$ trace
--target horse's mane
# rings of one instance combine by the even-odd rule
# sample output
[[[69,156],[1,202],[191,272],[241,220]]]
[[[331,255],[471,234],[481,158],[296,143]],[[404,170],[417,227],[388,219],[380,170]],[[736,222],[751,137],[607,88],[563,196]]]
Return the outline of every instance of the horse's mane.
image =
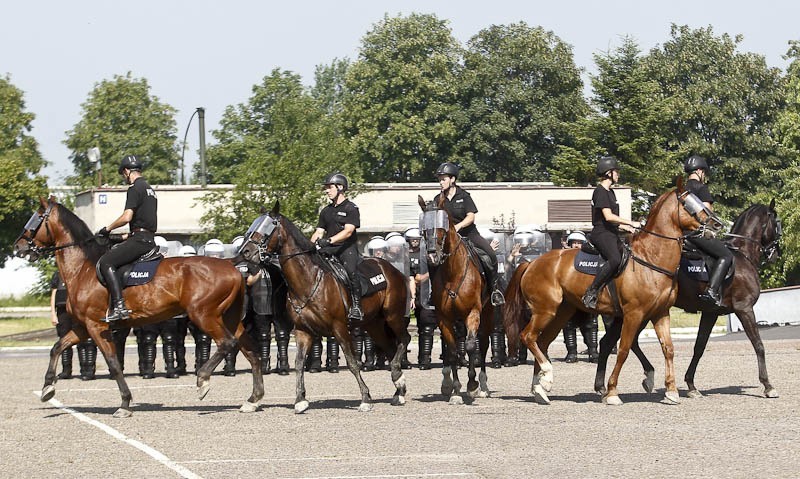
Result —
[[[91,240],[94,236],[84,221],[67,208],[60,204],[56,204],[59,214],[59,218],[63,227],[68,231],[81,250],[90,262],[96,263],[102,255],[108,251],[107,246],[102,246],[96,241]]]
[[[748,208],[737,217],[731,229],[731,233],[736,233],[740,232],[745,226],[749,218],[761,212],[761,210],[768,210],[768,206],[761,204],[755,204]]]
[[[644,226],[646,229],[650,219],[650,218],[663,207],[663,203],[667,201],[670,197],[670,195],[675,195],[675,190],[669,190],[657,198],[650,209],[647,216]],[[640,232],[636,232],[633,236],[631,240],[631,245],[640,238]]]
[[[314,244],[308,239],[292,221],[285,216],[281,215],[284,227],[288,234],[302,250],[309,250],[316,251]],[[311,254],[310,256],[313,262],[318,266],[323,267],[323,263],[318,254]]]

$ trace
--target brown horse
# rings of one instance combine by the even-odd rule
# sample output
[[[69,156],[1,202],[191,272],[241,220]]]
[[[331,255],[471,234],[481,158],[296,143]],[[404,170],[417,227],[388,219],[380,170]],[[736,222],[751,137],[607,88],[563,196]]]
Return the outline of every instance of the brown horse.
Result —
[[[467,331],[466,350],[469,358],[467,391],[471,399],[489,396],[486,371],[486,356],[493,324],[494,309],[488,298],[489,291],[481,275],[479,260],[455,230],[453,220],[443,207],[444,197],[442,194],[439,205],[426,204],[422,197],[417,198],[423,213],[420,229],[424,235],[429,268],[431,276],[431,301],[434,306],[440,329],[447,348],[443,369],[442,394],[449,398],[449,404],[462,404],[461,384],[458,378],[459,361],[456,344],[455,329],[456,321],[464,322]],[[480,374],[476,382],[476,366],[479,360],[481,368]]]
[[[666,367],[666,400],[672,403],[678,403],[678,394],[674,374],[672,341],[670,335],[669,310],[677,296],[675,273],[679,263],[684,231],[695,231],[703,224],[718,227],[716,220],[706,209],[694,209],[690,214],[686,206],[690,197],[692,206],[700,204],[694,195],[684,192],[682,182],[679,178],[677,189],[666,193],[657,199],[648,216],[645,228],[636,234],[631,241],[632,259],[614,281],[618,295],[619,306],[623,318],[622,337],[615,367],[609,379],[607,392],[603,399],[608,404],[621,404],[617,390],[618,377],[640,327],[647,321],[652,321],[662,346]],[[536,402],[549,403],[547,393],[553,385],[553,368],[546,354],[550,344],[576,311],[586,311],[580,300],[592,280],[591,276],[575,270],[573,263],[577,250],[563,249],[550,251],[529,264],[515,285],[519,289],[506,304],[505,326],[513,331],[516,320],[526,303],[532,312],[531,321],[521,333],[521,339],[532,352],[536,361],[532,389]],[[608,292],[603,290],[596,312],[616,315],[614,303]]]
[[[757,356],[759,379],[764,387],[764,395],[769,398],[777,398],[778,394],[769,381],[766,366],[764,346],[761,340],[753,308],[760,295],[759,270],[761,265],[775,261],[780,253],[780,241],[782,234],[781,222],[775,209],[775,200],[769,206],[761,204],[753,205],[742,213],[735,221],[726,241],[731,245],[735,259],[735,271],[731,281],[725,288],[722,309],[697,298],[707,284],[688,277],[682,269],[678,276],[678,295],[674,306],[693,312],[698,311],[702,312],[692,359],[685,375],[689,397],[702,397],[694,383],[696,369],[708,343],[713,327],[719,315],[734,313],[740,320]],[[595,389],[602,393],[607,359],[610,349],[619,337],[619,324],[613,324],[600,344],[600,355],[595,381]],[[652,376],[654,369],[645,356],[637,354],[647,375]]]
[[[355,356],[347,316],[350,300],[350,294],[328,269],[316,248],[289,219],[280,214],[280,206],[277,202],[272,211],[256,220],[246,236],[239,254],[249,261],[256,262],[277,253],[288,288],[287,312],[295,327],[295,339],[297,344],[295,413],[302,413],[308,409],[304,380],[304,368],[307,354],[315,337],[334,336],[343,350],[348,368],[356,378],[362,397],[359,411],[372,410],[372,399],[360,372],[360,365]],[[391,405],[401,405],[405,403],[406,386],[405,377],[401,367],[401,359],[410,340],[405,312],[408,293],[407,279],[399,270],[383,259],[371,258],[363,260],[377,265],[386,281],[386,288],[362,299],[364,318],[359,324],[367,331],[377,345],[391,357],[391,378],[396,388]]]
[[[252,365],[254,391],[240,409],[243,413],[255,411],[264,392],[260,361],[241,322],[245,289],[242,276],[230,261],[206,257],[163,258],[151,283],[124,289],[124,297],[133,317],[119,326],[133,327],[165,320],[185,312],[196,325],[214,339],[218,347],[215,353],[198,371],[197,383],[199,398],[203,399],[208,392],[210,375],[226,354],[238,345]],[[15,243],[15,255],[34,261],[44,254],[55,253],[57,266],[68,290],[68,311],[75,320],[73,330],[53,346],[41,396],[42,402],[51,399],[55,393],[56,363],[62,351],[90,337],[94,340],[105,358],[112,378],[116,380],[123,402],[114,417],[127,417],[131,415],[130,404],[132,397],[118,362],[109,324],[103,322],[109,304],[108,293],[96,278],[95,263],[109,249],[99,244],[85,223],[52,197],[48,201],[41,199],[41,207],[30,219],[19,239]]]

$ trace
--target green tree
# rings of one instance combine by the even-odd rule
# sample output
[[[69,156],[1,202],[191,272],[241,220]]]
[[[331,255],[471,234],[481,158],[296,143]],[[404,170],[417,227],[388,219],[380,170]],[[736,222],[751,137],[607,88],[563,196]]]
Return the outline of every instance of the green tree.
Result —
[[[572,145],[570,124],[587,116],[588,107],[582,93],[582,84],[579,68],[575,65],[571,47],[554,34],[539,27],[531,27],[523,23],[501,26],[492,26],[479,32],[469,42],[459,80],[459,108],[454,114],[459,137],[454,156],[465,168],[465,178],[483,181],[517,181],[548,180],[550,168],[561,147]]]
[[[315,225],[322,199],[321,183],[325,175],[333,171],[344,171],[353,182],[358,182],[361,176],[347,151],[347,145],[325,105],[316,100],[303,88],[299,75],[276,69],[259,84],[254,86],[252,95],[247,103],[227,108],[221,122],[221,129],[213,133],[219,142],[208,149],[209,164],[215,168],[215,179],[222,175],[235,185],[231,193],[211,192],[202,199],[207,204],[215,206],[201,219],[209,235],[229,239],[242,233],[263,207],[271,207],[276,200],[280,200],[282,212],[302,226]]]
[[[346,94],[345,85],[347,72],[350,66],[350,60],[346,59],[334,59],[330,65],[318,65],[315,71],[315,82],[310,92],[311,96],[318,101],[324,111],[330,115],[341,114],[344,108],[344,99]]]
[[[98,147],[103,157],[101,161],[103,183],[118,184],[122,182],[117,170],[121,158],[127,154],[135,154],[143,159],[146,179],[152,184],[171,184],[175,182],[180,159],[174,108],[150,94],[150,87],[146,79],[133,78],[129,72],[124,76],[116,75],[110,80],[105,80],[95,85],[86,102],[82,104],[81,120],[67,133],[68,137],[64,143],[72,151],[70,158],[74,166],[75,175],[67,179],[68,183],[86,188],[96,185],[95,167],[88,159],[86,153],[89,148]]]
[[[363,169],[366,181],[430,181],[437,164],[449,158],[456,134],[455,127],[451,119],[455,104],[455,75],[462,51],[446,22],[433,15],[412,14],[407,17],[386,17],[363,37],[358,60],[351,65],[347,73],[344,118],[344,124],[355,154]]]
[[[0,268],[4,265],[7,258],[13,251],[13,242],[21,232],[27,220],[35,210],[38,204],[38,197],[47,195],[46,179],[38,173],[46,163],[39,152],[36,140],[30,134],[35,114],[26,111],[23,92],[12,84],[10,77],[0,77],[0,172],[0,247]]]

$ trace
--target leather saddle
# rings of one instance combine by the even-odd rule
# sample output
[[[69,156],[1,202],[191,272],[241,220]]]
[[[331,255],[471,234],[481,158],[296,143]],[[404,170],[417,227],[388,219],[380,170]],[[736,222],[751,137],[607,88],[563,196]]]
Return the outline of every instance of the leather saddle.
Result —
[[[575,256],[573,265],[576,270],[582,273],[595,276],[600,268],[606,263],[606,259],[602,257],[594,245],[587,240],[581,247],[580,251]],[[619,268],[614,273],[613,278],[618,277],[624,270],[631,257],[631,249],[625,245],[620,246],[621,260]]]
[[[387,288],[387,281],[377,261],[371,258],[367,258],[359,263],[357,267],[356,274],[361,286],[361,297],[365,297]],[[323,261],[324,269],[332,274],[337,281],[349,292],[350,291],[348,274],[344,267],[335,255],[319,254]]]
[[[119,267],[116,272],[119,279],[119,283],[123,289],[130,286],[136,286],[149,283],[155,275],[156,270],[161,261],[164,257],[157,245],[153,249],[132,263]],[[99,271],[99,262],[96,266],[96,274],[98,279],[103,286],[108,287]]]

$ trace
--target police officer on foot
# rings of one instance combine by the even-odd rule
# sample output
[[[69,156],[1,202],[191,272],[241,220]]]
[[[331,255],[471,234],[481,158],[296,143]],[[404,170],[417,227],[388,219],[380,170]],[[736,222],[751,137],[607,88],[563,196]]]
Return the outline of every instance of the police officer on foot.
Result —
[[[123,214],[106,227],[102,227],[96,234],[100,237],[107,237],[112,230],[130,224],[130,233],[126,239],[101,257],[98,262],[100,271],[105,281],[111,297],[113,310],[104,320],[108,322],[130,319],[130,312],[126,307],[116,272],[116,268],[134,261],[155,247],[154,236],[157,226],[157,200],[155,192],[142,176],[142,163],[136,155],[127,155],[121,161],[118,171],[129,186]]]
[[[348,273],[352,298],[352,303],[348,313],[348,320],[358,321],[362,320],[363,316],[361,308],[361,288],[356,273],[356,268],[361,259],[357,247],[356,229],[360,227],[360,213],[358,207],[345,197],[348,186],[348,180],[344,174],[336,172],[329,175],[323,181],[325,192],[330,203],[321,211],[317,227],[311,238],[322,253],[335,255],[340,261]]]
[[[455,223],[454,227],[461,236],[466,237],[477,247],[484,251],[491,261],[492,267],[487,273],[487,282],[492,289],[491,300],[493,305],[505,304],[503,296],[497,285],[498,277],[498,267],[496,254],[487,240],[481,236],[475,224],[475,214],[479,211],[469,193],[456,185],[459,170],[459,166],[450,162],[444,162],[437,168],[436,173],[441,191],[434,199],[434,204],[438,204],[440,197],[444,195],[444,208],[449,212]]]
[[[690,243],[700,250],[716,259],[713,269],[709,276],[709,282],[706,292],[700,295],[701,299],[712,302],[718,306],[722,306],[721,289],[722,282],[733,261],[733,254],[721,241],[713,237],[696,236],[687,238]],[[706,184],[708,178],[709,166],[705,158],[697,155],[693,155],[685,160],[684,171],[689,175],[686,185],[686,190],[696,195],[703,203],[712,213],[714,200]]]
[[[618,230],[633,232],[642,225],[637,221],[629,221],[619,216],[619,205],[611,186],[619,182],[619,165],[617,159],[612,156],[606,156],[599,159],[596,169],[597,176],[600,180],[592,196],[592,217],[593,229],[590,235],[591,241],[607,262],[599,269],[590,286],[582,297],[582,302],[587,309],[596,309],[599,291],[610,281],[617,270],[621,262],[620,246],[621,242],[618,235]]]

